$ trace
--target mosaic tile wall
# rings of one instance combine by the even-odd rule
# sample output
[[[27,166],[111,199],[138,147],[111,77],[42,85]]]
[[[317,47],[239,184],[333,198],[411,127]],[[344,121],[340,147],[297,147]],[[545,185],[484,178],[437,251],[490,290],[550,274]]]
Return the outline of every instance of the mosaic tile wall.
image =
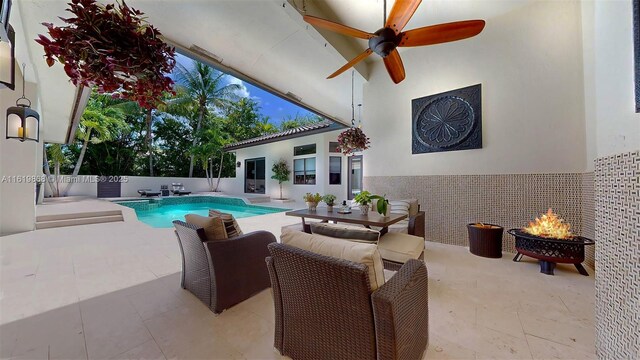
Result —
[[[391,198],[418,198],[422,208],[426,213],[426,240],[468,247],[468,238],[466,224],[479,221],[497,224],[504,227],[503,246],[504,251],[515,253],[513,236],[507,234],[506,230],[527,225],[533,218],[545,212],[550,207],[572,225],[573,231],[581,235],[583,230],[582,221],[584,214],[594,210],[583,209],[583,204],[593,207],[593,200],[583,198],[591,196],[593,192],[588,175],[573,173],[567,174],[528,174],[417,176],[391,177],[364,177],[364,188],[374,193],[385,194]],[[589,250],[591,255],[584,263],[593,268],[593,250]],[[593,228],[591,224],[584,235],[588,237]],[[585,182],[587,191],[583,192]]]
[[[596,159],[595,165],[595,190],[596,260],[598,264],[598,271],[596,275],[596,346],[598,359],[640,359],[640,274],[640,151]]]
[[[583,173],[581,177],[582,183],[582,188],[581,192],[582,196],[581,235],[595,240],[595,205],[594,182],[594,172]],[[596,246],[588,246],[585,250],[585,262],[594,268]]]

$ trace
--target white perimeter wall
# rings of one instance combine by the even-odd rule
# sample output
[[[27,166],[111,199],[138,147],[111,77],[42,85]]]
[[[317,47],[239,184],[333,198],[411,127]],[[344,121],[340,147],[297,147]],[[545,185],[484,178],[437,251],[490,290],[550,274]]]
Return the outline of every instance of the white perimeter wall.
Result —
[[[364,130],[371,137],[372,147],[364,153],[365,176],[402,175],[484,174],[579,172],[586,170],[586,160],[581,23],[581,4],[574,1],[543,1],[533,3],[501,16],[489,19],[483,32],[474,38],[452,43],[409,49],[401,52],[407,76],[398,86],[392,83],[381,61],[377,60],[372,67],[370,81],[364,85]],[[478,84],[482,84],[483,149],[411,155],[411,99]]]
[[[582,1],[584,58],[585,108],[587,131],[587,158],[589,170],[593,170],[593,160],[596,158],[640,149],[640,114],[635,113],[633,27],[633,10],[631,1]]]
[[[171,183],[182,183],[187,191],[195,192],[209,192],[208,181],[204,178],[186,178],[126,176],[126,181],[122,181],[121,192],[121,197],[127,197],[140,196],[137,192],[140,189],[151,189],[159,192],[161,185],[169,185],[169,189],[172,190]],[[67,196],[86,196],[97,197],[97,185],[96,183],[98,176],[90,175],[81,175],[77,178],[80,182],[73,184]],[[220,182],[219,190],[228,193],[232,190],[233,178],[222,178]],[[61,191],[67,186],[70,176],[63,176],[63,180],[60,184]],[[48,196],[52,195],[47,185],[45,194]]]
[[[237,168],[235,181],[232,185],[232,192],[237,194],[244,193],[244,183],[245,159],[259,158],[264,157],[266,165],[266,194],[273,199],[279,198],[279,188],[278,181],[271,179],[272,173],[271,169],[274,163],[282,159],[286,160],[292,171],[290,181],[283,183],[283,197],[301,202],[303,196],[306,192],[325,194],[334,194],[340,202],[347,198],[347,157],[337,153],[328,153],[329,142],[335,142],[340,131],[332,131],[330,132],[266,144],[237,150],[236,159],[241,162],[241,167]],[[316,185],[293,185],[293,159],[316,157]],[[329,156],[342,156],[342,180],[341,185],[329,185]],[[305,145],[316,143],[316,155],[293,156],[293,150],[295,146]]]

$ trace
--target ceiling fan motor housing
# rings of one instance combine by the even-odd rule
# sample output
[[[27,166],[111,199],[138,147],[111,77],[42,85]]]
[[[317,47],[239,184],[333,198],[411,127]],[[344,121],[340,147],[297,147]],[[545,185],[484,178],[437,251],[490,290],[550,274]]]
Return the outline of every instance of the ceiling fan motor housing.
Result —
[[[375,36],[369,39],[369,48],[377,54],[384,58],[390,54],[398,45],[400,41],[400,36],[396,34],[396,32],[388,27],[386,27],[379,30],[374,33]]]

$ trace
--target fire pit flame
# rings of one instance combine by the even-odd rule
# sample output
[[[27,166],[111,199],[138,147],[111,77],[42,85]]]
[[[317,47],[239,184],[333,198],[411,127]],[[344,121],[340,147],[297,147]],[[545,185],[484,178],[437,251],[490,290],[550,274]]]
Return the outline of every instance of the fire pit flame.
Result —
[[[529,234],[546,238],[563,239],[572,239],[574,236],[570,229],[570,224],[565,223],[563,219],[559,217],[549,208],[547,213],[529,223],[527,227],[523,228],[523,231]]]

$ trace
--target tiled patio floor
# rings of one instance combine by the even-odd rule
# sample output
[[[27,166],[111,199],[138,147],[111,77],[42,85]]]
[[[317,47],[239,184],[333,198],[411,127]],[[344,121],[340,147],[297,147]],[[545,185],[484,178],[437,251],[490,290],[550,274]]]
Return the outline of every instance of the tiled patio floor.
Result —
[[[154,229],[135,221],[42,230],[0,238],[0,358],[31,359],[139,359],[236,359],[268,359],[281,357],[272,348],[274,319],[271,295],[267,290],[217,316],[179,286],[180,254],[172,229]],[[427,242],[426,260],[430,275],[430,346],[425,355],[429,359],[539,358],[594,359],[594,276],[582,277],[571,267],[559,266],[554,277],[542,275],[533,261],[513,263],[509,255],[497,260],[475,257],[464,248]],[[277,233],[280,225],[299,221],[279,214],[239,220],[243,230],[249,231],[263,227]]]

